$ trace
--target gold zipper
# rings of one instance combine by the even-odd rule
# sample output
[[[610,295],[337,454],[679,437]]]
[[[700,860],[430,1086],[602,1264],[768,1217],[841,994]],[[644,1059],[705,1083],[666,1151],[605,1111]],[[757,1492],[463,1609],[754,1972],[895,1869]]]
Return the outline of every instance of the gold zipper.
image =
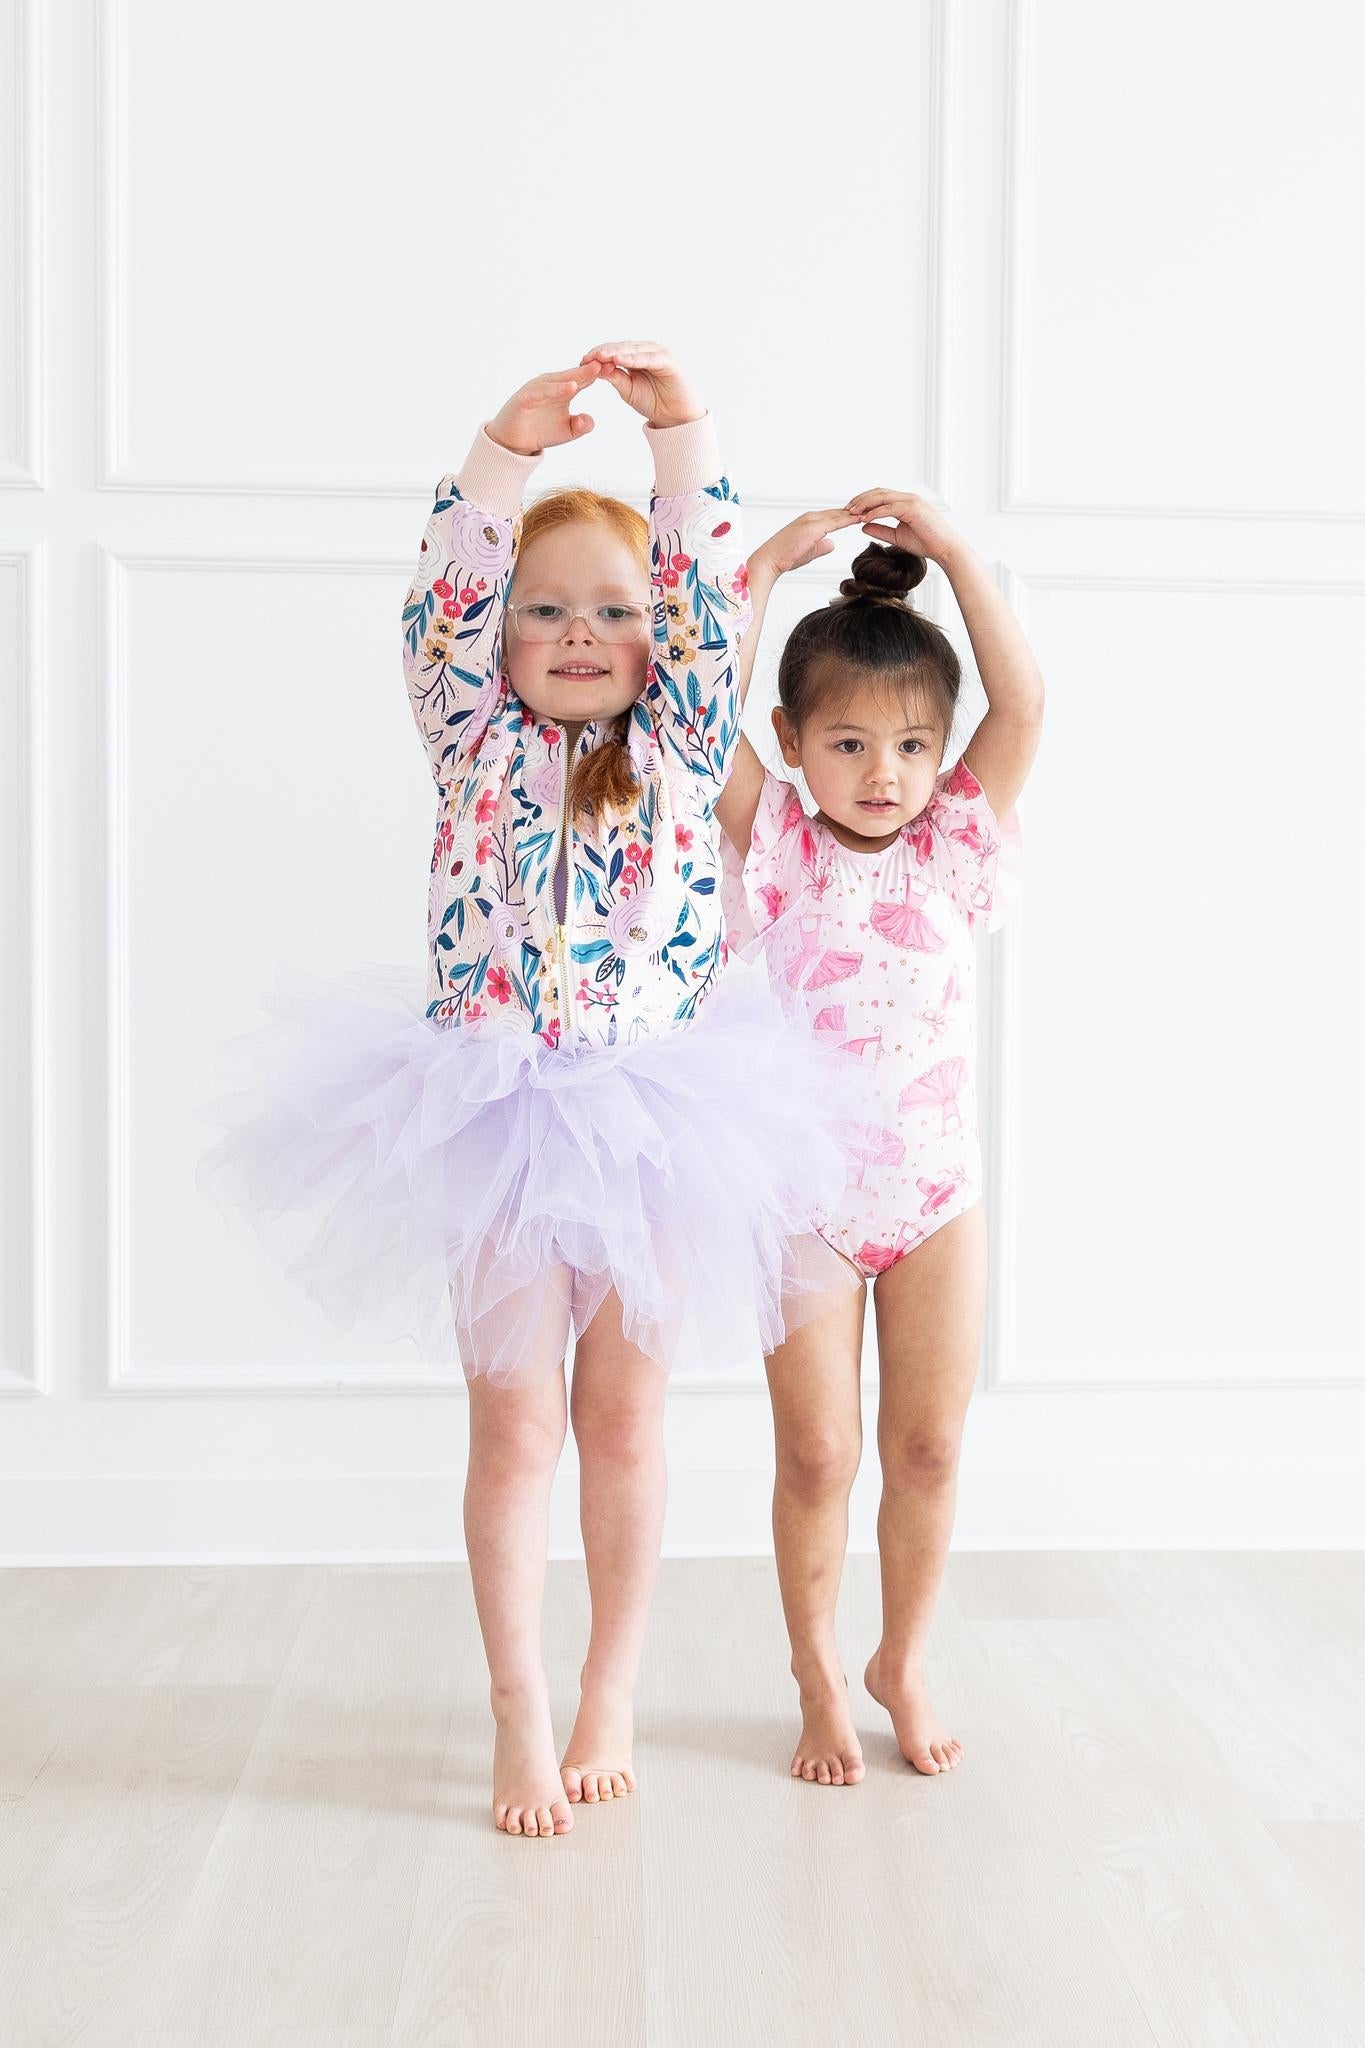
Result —
[[[564,744],[566,757],[562,765],[562,779],[560,828],[556,843],[554,868],[551,879],[553,901],[559,858],[563,854],[565,874],[565,920],[571,917],[572,888],[571,835],[568,813],[568,791],[572,764],[567,758],[567,735]],[[571,983],[572,964],[568,952],[566,924],[560,921],[557,926],[560,981],[560,1001],[561,1023],[565,1032],[571,1035],[574,1028],[574,1019]]]
[[[571,982],[572,965],[568,954],[565,928],[562,924],[558,926],[558,937],[560,961],[561,1016],[564,1027],[571,1036],[573,1029],[573,1004]]]

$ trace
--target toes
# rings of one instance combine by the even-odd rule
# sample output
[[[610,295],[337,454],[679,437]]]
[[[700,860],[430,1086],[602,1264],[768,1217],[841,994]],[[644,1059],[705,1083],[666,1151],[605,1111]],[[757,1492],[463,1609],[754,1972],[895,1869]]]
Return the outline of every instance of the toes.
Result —
[[[817,1766],[817,1781],[823,1785],[828,1785],[831,1781],[830,1767],[827,1761],[821,1758]]]
[[[496,1828],[502,1831],[506,1831],[508,1822],[508,1806],[504,1803],[497,1803],[494,1808],[493,1815]]]
[[[577,1803],[583,1798],[582,1774],[573,1768],[563,1768],[561,1772],[566,1797],[570,1802]]]
[[[632,1769],[628,1766],[622,1769],[621,1775],[625,1784],[627,1792],[632,1793],[636,1790],[636,1779]]]
[[[574,1828],[574,1819],[564,1801],[555,1801],[550,1809],[555,1833],[567,1833]]]
[[[859,1782],[865,1774],[865,1767],[862,1757],[846,1758],[843,1763],[844,1783],[851,1784]]]
[[[812,1783],[816,1782],[816,1763],[812,1760],[806,1759],[802,1765],[801,1776],[805,1782]]]
[[[913,1755],[910,1759],[913,1765],[923,1773],[928,1775],[937,1774],[939,1767],[930,1750],[926,1749]]]
[[[634,1787],[628,1786],[624,1772],[613,1772],[611,1778],[611,1783],[614,1796],[623,1797]]]
[[[584,1773],[581,1780],[583,1800],[587,1803],[596,1803],[599,1797],[598,1780],[595,1774]]]
[[[505,1829],[509,1834],[518,1835],[522,1833],[522,1814],[520,1809],[514,1808],[509,1808],[506,1816]]]
[[[793,1757],[790,1769],[790,1775],[794,1778],[800,1778],[803,1774],[803,1767],[804,1761],[799,1753]]]
[[[554,1833],[554,1820],[549,1805],[537,1809],[537,1817],[538,1834],[542,1837],[548,1837]]]
[[[843,1785],[845,1781],[842,1763],[836,1759],[830,1764],[830,1782],[834,1785]]]
[[[604,1801],[611,1800],[614,1796],[613,1786],[610,1774],[606,1773],[599,1773],[597,1780],[599,1798]]]

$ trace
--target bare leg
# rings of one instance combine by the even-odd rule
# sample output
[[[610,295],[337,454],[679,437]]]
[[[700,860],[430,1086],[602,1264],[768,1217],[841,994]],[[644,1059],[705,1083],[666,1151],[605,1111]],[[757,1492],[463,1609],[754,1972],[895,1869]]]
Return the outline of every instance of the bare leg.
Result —
[[[577,1342],[572,1378],[571,1416],[580,1459],[580,1514],[592,1609],[590,1640],[581,1676],[581,1704],[560,1768],[568,1800],[594,1803],[633,1792],[633,1698],[651,1595],[656,1579],[666,1497],[663,1412],[667,1378],[661,1366],[624,1338],[619,1297],[611,1292]]]
[[[924,1648],[947,1556],[955,1508],[961,1435],[979,1359],[986,1279],[985,1211],[981,1202],[949,1221],[878,1278],[873,1291],[882,1371],[878,1431],[883,1481],[878,1527],[883,1599],[883,1633],[866,1671],[867,1690],[889,1711],[903,1755],[926,1775],[955,1767],[963,1746],[947,1732],[929,1702],[923,1675]]]
[[[496,1723],[493,1796],[495,1825],[507,1832],[541,1838],[573,1828],[558,1771],[540,1634],[548,1538],[548,1504],[551,1484],[566,1432],[566,1395],[562,1362],[559,1368],[518,1388],[494,1386],[478,1375],[469,1380],[470,1446],[464,1501],[464,1524],[477,1611],[490,1671],[492,1707]]]
[[[848,1499],[861,1454],[860,1362],[866,1288],[859,1286],[820,1319],[796,1331],[766,1362],[774,1419],[776,1470],[773,1504],[773,1528],[779,1582],[802,1709],[802,1725],[790,1774],[818,1784],[854,1784],[865,1774],[862,1753],[854,1727],[835,1632],[835,1614],[848,1531]]]

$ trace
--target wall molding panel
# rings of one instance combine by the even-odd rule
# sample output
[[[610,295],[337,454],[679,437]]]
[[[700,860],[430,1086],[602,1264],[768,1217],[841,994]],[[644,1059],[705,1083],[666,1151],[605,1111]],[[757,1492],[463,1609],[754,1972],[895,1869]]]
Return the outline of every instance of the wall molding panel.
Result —
[[[983,1388],[993,1394],[1265,1393],[1365,1389],[1365,1368],[1349,1361],[1337,1372],[1309,1374],[1284,1370],[1204,1376],[1186,1371],[1155,1371],[1137,1376],[1090,1372],[1033,1372],[1019,1364],[1017,1310],[1021,1192],[1020,1108],[1025,1082],[1020,1025],[1023,948],[1026,944],[1026,913],[1021,911],[1017,930],[1008,924],[996,938],[999,988],[992,1006],[989,1072],[991,1119],[983,1141],[989,1204],[991,1285],[986,1324]],[[1360,598],[1365,596],[1365,579],[1285,578],[1266,580],[1229,576],[1178,577],[1113,573],[1097,570],[1025,570],[1005,566],[999,576],[1009,604],[1027,628],[1029,593],[1042,590],[1167,592],[1239,597],[1267,596]]]
[[[15,161],[16,182],[14,232],[17,256],[12,335],[18,440],[13,452],[0,455],[0,490],[41,491],[46,483],[46,414],[44,381],[47,352],[46,325],[46,270],[47,226],[45,160],[45,53],[43,0],[17,0],[12,54],[17,126]]]
[[[1365,503],[1349,509],[1170,499],[1158,503],[1052,496],[1031,481],[1029,427],[1030,372],[1028,315],[1033,285],[1031,224],[1036,212],[1031,148],[1034,129],[1034,31],[1040,0],[1008,0],[1002,272],[1003,308],[1001,384],[1000,505],[1005,512],[1041,512],[1085,517],[1315,523],[1365,520]]]
[[[138,460],[130,441],[128,389],[129,334],[126,140],[127,136],[126,15],[133,0],[96,0],[96,124],[98,355],[98,489],[111,492],[167,493],[220,497],[409,499],[429,496],[433,479],[428,473],[408,480],[359,476],[323,486],[307,477],[231,479],[209,475],[162,472]],[[956,15],[962,0],[930,0],[931,129],[927,154],[929,176],[925,304],[924,495],[943,505],[949,440],[950,311],[954,221],[951,169],[954,138]],[[801,500],[741,493],[746,508],[779,511],[790,517],[812,505],[838,502],[844,483],[815,485]],[[600,482],[601,491],[644,506],[638,477]]]
[[[28,1398],[49,1394],[50,1226],[51,1205],[47,1171],[49,1154],[48,979],[46,949],[49,929],[49,898],[45,668],[43,543],[17,551],[0,547],[0,567],[17,576],[22,624],[19,778],[24,866],[13,892],[19,925],[11,938],[27,997],[20,1014],[19,1066],[27,1078],[27,1106],[20,1163],[6,1162],[27,1202],[27,1231],[21,1263],[25,1274],[25,1299],[19,1320],[22,1350],[17,1358],[0,1357],[0,1398]]]

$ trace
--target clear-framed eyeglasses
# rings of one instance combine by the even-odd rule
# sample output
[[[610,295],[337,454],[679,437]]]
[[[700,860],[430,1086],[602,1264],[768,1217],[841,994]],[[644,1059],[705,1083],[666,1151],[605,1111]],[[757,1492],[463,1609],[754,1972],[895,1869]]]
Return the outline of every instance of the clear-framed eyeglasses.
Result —
[[[521,638],[531,642],[548,643],[560,640],[574,619],[583,618],[595,638],[607,643],[622,644],[636,640],[652,623],[653,609],[651,604],[612,600],[590,605],[572,605],[547,601],[512,604],[506,608]]]

